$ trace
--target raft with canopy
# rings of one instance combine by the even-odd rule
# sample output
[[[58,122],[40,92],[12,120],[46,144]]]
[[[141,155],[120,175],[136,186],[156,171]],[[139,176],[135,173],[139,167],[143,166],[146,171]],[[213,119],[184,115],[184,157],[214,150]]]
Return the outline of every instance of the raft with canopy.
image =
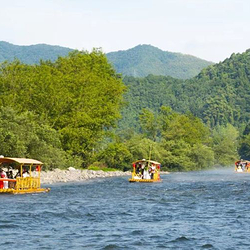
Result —
[[[159,182],[161,181],[160,174],[160,169],[161,165],[159,162],[151,160],[141,159],[143,160],[138,160],[132,163],[133,167],[132,176],[129,180],[129,182]]]
[[[250,161],[245,160],[241,159],[241,160],[235,162],[235,172],[242,173],[250,173]]]
[[[49,192],[51,188],[42,188],[41,185],[40,178],[41,170],[43,163],[37,160],[33,159],[22,158],[18,158],[0,157],[0,194],[17,194],[34,193]]]

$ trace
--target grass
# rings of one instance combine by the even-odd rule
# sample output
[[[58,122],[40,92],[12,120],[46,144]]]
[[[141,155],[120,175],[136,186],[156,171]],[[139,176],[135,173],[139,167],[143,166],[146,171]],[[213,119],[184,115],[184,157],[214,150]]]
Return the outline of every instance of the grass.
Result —
[[[115,171],[119,171],[119,169],[104,167],[94,166],[90,166],[89,165],[88,170],[92,170],[97,171],[101,170],[105,172]]]

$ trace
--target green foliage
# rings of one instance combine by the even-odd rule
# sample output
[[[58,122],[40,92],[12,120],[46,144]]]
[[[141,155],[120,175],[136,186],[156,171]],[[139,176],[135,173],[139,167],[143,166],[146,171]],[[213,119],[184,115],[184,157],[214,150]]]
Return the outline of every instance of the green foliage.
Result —
[[[239,140],[239,149],[238,151],[241,159],[244,159],[249,160],[250,158],[250,124],[248,123],[245,128],[242,135]]]
[[[37,158],[45,163],[46,168],[51,169],[59,166],[63,168],[70,166],[78,167],[97,166],[127,170],[131,166],[131,162],[138,159],[149,158],[161,162],[163,167],[174,171],[179,170],[183,171],[204,169],[215,164],[226,166],[238,159],[237,147],[242,157],[249,158],[249,126],[245,128],[250,119],[250,51],[240,54],[234,54],[223,62],[204,69],[194,78],[187,80],[180,80],[167,76],[157,76],[149,75],[143,78],[126,77],[122,80],[109,63],[105,55],[98,49],[91,52],[81,51],[74,51],[65,57],[60,57],[55,61],[40,61],[40,65],[26,65],[17,60],[10,63],[6,62],[0,65],[0,145],[0,153],[9,156]],[[115,128],[120,117],[120,110],[126,102],[115,138],[110,136],[110,132]],[[144,49],[150,49],[149,56],[157,58],[158,53],[150,47],[141,46],[137,49],[144,53]],[[245,127],[239,146],[238,137]],[[134,58],[132,52],[130,59]],[[123,83],[127,86],[128,92]]]
[[[105,163],[110,168],[114,168],[122,170],[126,170],[132,159],[132,156],[128,149],[124,143],[119,143],[115,142],[107,145],[107,147],[102,151],[101,151],[97,157],[98,161]]]
[[[238,140],[239,134],[238,130],[228,123],[226,126],[217,126],[213,131],[213,148],[215,156],[216,163],[220,165],[225,166],[232,164],[235,160],[239,158],[239,156],[237,152]]]
[[[165,157],[163,162],[163,166],[165,166],[172,170],[182,170],[186,171],[191,170],[208,168],[209,166],[213,165],[214,161],[214,157],[212,149],[209,145],[210,140],[210,134],[208,128],[203,124],[201,120],[191,114],[186,115],[174,113],[171,109],[167,108],[162,108],[162,116],[161,118],[163,122],[162,125],[162,146],[167,153]]]
[[[239,153],[240,157],[238,158],[249,160],[250,158],[250,134],[245,135],[243,138],[241,138],[239,146]]]
[[[169,170],[174,171],[186,171],[191,170],[195,168],[195,164],[192,160],[190,156],[192,151],[191,152],[192,147],[189,144],[182,140],[171,140],[167,141],[163,141],[162,146],[168,153],[165,158],[164,158],[162,163],[163,167],[167,167]]]
[[[137,132],[139,132],[140,126],[140,119],[139,117],[143,109],[151,110],[154,113],[158,113],[159,109],[163,106],[167,106],[171,107],[176,111],[178,111],[179,101],[175,96],[175,92],[174,88],[182,84],[182,80],[175,79],[170,77],[150,75],[144,78],[125,77],[123,80],[128,89],[124,96],[127,104],[122,110],[122,119],[119,123],[119,128],[123,130],[129,127],[134,127]],[[180,86],[180,92],[182,89]]]
[[[156,76],[150,75],[144,78],[124,77],[124,83],[128,86],[128,91],[125,96],[128,104],[122,112],[124,118],[119,122],[122,129],[133,126],[139,132],[138,123],[141,110],[147,108],[156,113],[163,106],[169,106],[176,112],[186,113],[190,112],[195,116],[201,118],[206,124],[212,128],[218,125],[225,125],[229,123],[241,130],[250,120],[250,52],[249,50],[244,53],[234,55],[219,64],[212,65],[204,69],[194,78],[187,80],[180,80],[164,76]]]
[[[115,168],[101,167],[91,165],[91,166],[88,167],[88,170],[99,171],[101,170],[105,172],[113,172],[118,170]]]
[[[160,144],[149,139],[144,137],[143,135],[135,135],[135,136],[130,139],[130,140],[126,142],[126,144],[130,152],[133,157],[131,162],[136,160],[143,159],[153,159],[157,161],[161,161],[162,157],[163,156],[165,152],[164,152],[163,148],[161,148]]]
[[[197,143],[198,144],[193,145],[190,156],[195,165],[194,164],[194,168],[191,170],[196,170],[207,169],[213,166],[214,166],[215,163],[214,152],[212,148],[206,145]]]
[[[142,130],[147,136],[147,137],[152,139],[154,142],[156,139],[157,135],[159,132],[159,128],[156,117],[155,116],[153,112],[149,110],[145,109],[143,109],[142,112],[139,117]]]
[[[60,139],[60,134],[33,113],[29,111],[19,114],[10,107],[0,108],[0,150],[1,154],[7,157],[23,157],[39,159],[44,163],[45,169],[59,168],[66,168],[72,165],[76,166],[80,163],[79,159],[74,159],[64,151],[62,149]]]
[[[190,114],[191,115],[185,115],[179,114],[181,115],[176,115],[171,121],[169,125],[164,127],[166,129],[162,132],[165,139],[166,140],[182,140],[186,142],[192,146],[193,145],[201,142],[205,143],[209,141],[209,132],[208,128],[204,126],[204,125],[200,119]]]
[[[73,51],[69,56],[63,58],[61,57],[55,62],[41,62],[40,65],[32,66],[23,64],[18,61],[2,64],[0,70],[0,106],[5,107],[11,106],[19,114],[31,111],[47,124],[50,129],[54,129],[60,137],[60,147],[72,158],[71,160],[81,157],[83,166],[87,166],[92,159],[92,150],[109,130],[111,128],[115,126],[117,120],[120,116],[119,110],[123,103],[122,93],[126,90],[120,78],[113,69],[102,52],[98,50],[94,50],[90,53]],[[59,152],[53,152],[52,148],[44,146],[47,157],[47,161],[52,158],[54,163],[56,157],[67,160],[69,156],[59,157]],[[27,151],[22,144],[15,144],[21,149],[16,149],[18,154],[25,152],[32,153],[32,147]],[[14,150],[9,150],[8,153],[13,154]],[[51,162],[47,165],[53,167]],[[11,140],[16,140],[13,136]],[[43,146],[42,141],[39,146]]]

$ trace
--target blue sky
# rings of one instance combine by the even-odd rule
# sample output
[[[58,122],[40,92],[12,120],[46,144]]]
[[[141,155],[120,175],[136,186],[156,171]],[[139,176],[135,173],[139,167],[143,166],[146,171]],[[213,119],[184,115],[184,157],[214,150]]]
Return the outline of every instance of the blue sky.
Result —
[[[93,47],[100,48],[106,53],[113,51],[126,50],[140,44],[150,44],[165,51],[176,52],[193,55],[203,59],[215,62],[222,61],[233,53],[241,53],[250,48],[250,0],[7,0],[0,0],[0,40],[9,42],[18,45],[30,45],[43,43],[53,45],[58,45],[75,49],[91,51]]]

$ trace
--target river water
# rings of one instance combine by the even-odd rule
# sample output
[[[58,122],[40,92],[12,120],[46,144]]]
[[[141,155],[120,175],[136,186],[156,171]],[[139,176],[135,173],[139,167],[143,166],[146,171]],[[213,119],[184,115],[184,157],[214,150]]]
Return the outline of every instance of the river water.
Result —
[[[159,183],[128,183],[128,177],[120,177],[90,180],[85,182],[50,185],[52,191],[46,194],[0,195],[0,206],[1,216],[0,220],[1,242],[1,249],[78,249],[213,249],[250,249],[250,234],[249,230],[250,224],[250,174],[234,173],[232,169],[197,172],[162,174],[163,181]]]

